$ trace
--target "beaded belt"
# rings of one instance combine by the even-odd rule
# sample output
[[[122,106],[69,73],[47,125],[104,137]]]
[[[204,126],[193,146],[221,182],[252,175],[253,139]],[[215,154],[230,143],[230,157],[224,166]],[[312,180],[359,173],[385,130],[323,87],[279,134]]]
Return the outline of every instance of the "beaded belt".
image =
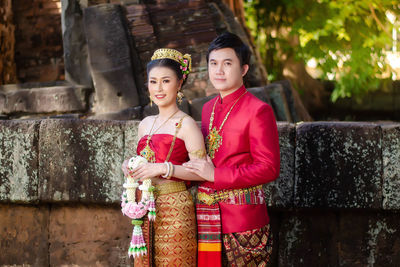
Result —
[[[233,204],[260,204],[264,203],[264,198],[262,189],[262,185],[258,185],[253,187],[241,189],[235,189],[216,191],[214,193],[198,192],[197,196],[198,200],[208,205],[212,205],[220,201],[227,201]]]
[[[180,182],[172,181],[173,182],[169,182],[155,185],[156,187],[156,194],[159,195],[171,194],[174,193],[184,191],[186,190],[186,186],[184,182]]]

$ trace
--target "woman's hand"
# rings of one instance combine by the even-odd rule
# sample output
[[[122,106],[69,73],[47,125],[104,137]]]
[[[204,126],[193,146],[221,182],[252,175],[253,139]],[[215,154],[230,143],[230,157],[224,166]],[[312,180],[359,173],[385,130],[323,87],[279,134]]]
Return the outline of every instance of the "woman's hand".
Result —
[[[121,168],[124,174],[124,177],[128,177],[129,176],[129,172],[128,165],[129,159],[126,159],[122,164]]]
[[[163,163],[145,163],[132,170],[133,171],[129,174],[136,180],[138,180],[142,181],[145,179],[156,177],[163,175],[167,172],[167,168],[165,164]]]

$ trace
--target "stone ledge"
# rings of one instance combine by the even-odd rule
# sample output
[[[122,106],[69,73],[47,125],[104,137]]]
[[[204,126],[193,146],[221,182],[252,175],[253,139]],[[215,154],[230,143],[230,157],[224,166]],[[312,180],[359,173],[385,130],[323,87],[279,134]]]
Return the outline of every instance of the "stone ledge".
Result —
[[[37,185],[38,187],[38,135],[39,121],[28,120],[26,121],[18,121],[0,120],[0,202],[24,202],[26,203],[38,201]]]
[[[400,209],[400,124],[391,124],[389,125],[382,125],[382,146],[383,168],[383,209]]]
[[[39,135],[39,153],[40,157],[39,164],[39,201],[61,202],[70,201],[109,203],[119,202],[123,180],[123,176],[120,165],[123,160],[123,133],[120,122],[111,121],[81,120],[42,120]]]
[[[294,164],[295,160],[294,156],[295,146],[295,124],[279,122],[277,124],[279,134],[280,152],[281,165],[280,168],[280,174],[278,178],[274,181],[268,184],[264,185],[264,190],[266,197],[268,206],[279,207],[292,207],[293,203],[294,171]]]
[[[138,121],[127,121],[64,119],[45,119],[47,120],[0,121],[0,199],[2,203],[61,202],[74,202],[108,204],[119,204],[123,176],[120,167],[123,160],[136,152]],[[294,124],[278,122],[281,157],[281,167],[279,179],[264,187],[268,205],[275,208],[328,208],[383,209],[398,210],[400,206],[399,181],[399,170],[400,124],[382,125],[371,123],[319,122],[312,123]]]
[[[4,94],[4,104],[0,106],[0,113],[6,114],[25,113],[55,113],[53,112],[64,113],[82,111],[86,111],[87,107],[86,98],[89,88],[68,86],[55,86],[53,87],[47,87],[26,89],[14,90]]]
[[[381,131],[379,125],[372,123],[324,122],[317,122],[313,123],[305,123],[298,125],[296,133],[295,172],[295,207],[332,208],[382,208],[382,174]]]

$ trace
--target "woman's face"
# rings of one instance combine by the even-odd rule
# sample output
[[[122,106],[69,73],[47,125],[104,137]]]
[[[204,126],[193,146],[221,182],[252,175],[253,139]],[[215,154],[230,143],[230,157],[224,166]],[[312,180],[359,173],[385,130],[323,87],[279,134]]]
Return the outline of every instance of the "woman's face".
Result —
[[[148,88],[150,96],[154,103],[159,107],[168,106],[172,104],[176,104],[176,98],[178,90],[180,89],[182,84],[182,80],[178,80],[178,79],[175,73],[172,69],[166,67],[158,66],[160,67],[155,67],[150,70],[148,77]]]

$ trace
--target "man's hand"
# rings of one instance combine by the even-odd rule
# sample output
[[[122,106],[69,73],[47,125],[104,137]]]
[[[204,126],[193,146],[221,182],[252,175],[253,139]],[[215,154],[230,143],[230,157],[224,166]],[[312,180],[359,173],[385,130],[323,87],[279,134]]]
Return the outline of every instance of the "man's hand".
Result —
[[[186,170],[195,174],[201,177],[210,182],[214,182],[214,170],[215,168],[213,163],[210,157],[208,155],[206,159],[194,159],[182,164],[185,168]]]

